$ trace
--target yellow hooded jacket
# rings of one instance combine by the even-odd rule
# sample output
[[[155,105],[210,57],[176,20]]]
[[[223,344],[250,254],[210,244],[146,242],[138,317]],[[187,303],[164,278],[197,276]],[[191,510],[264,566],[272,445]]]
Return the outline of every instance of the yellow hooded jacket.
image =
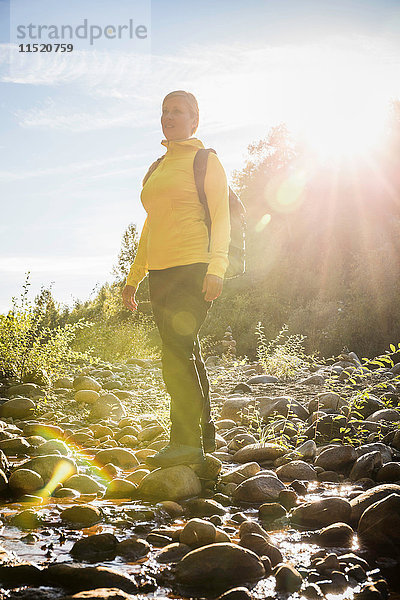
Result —
[[[228,190],[226,174],[216,154],[209,153],[204,186],[211,219],[211,234],[210,251],[208,251],[209,237],[205,219],[205,211],[199,199],[194,179],[193,162],[197,150],[204,147],[202,142],[195,138],[160,142],[168,149],[163,159],[145,183],[141,193],[141,200],[147,214],[141,235],[136,256],[125,283],[136,288],[150,270],[158,270],[176,266],[201,262],[208,263],[207,273],[216,275],[223,278],[228,265],[228,254],[230,239],[230,224]]]

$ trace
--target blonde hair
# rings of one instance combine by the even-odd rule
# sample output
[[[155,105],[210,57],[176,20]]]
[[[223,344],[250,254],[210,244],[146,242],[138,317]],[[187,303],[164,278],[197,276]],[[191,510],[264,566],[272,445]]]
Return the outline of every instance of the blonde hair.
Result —
[[[189,110],[191,114],[196,120],[196,124],[193,130],[192,129],[192,134],[197,130],[199,122],[199,109],[197,101],[195,97],[192,93],[181,90],[177,90],[169,93],[164,97],[162,105],[168,99],[172,97],[178,96],[184,98],[188,106]]]

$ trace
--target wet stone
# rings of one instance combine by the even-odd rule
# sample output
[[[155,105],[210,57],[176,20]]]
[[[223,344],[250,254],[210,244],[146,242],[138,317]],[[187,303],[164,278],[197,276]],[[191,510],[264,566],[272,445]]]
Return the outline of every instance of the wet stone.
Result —
[[[301,575],[292,565],[288,564],[283,564],[278,566],[275,572],[276,584],[276,590],[281,592],[288,593],[293,593],[299,590],[302,584],[303,579]]]
[[[110,560],[114,559],[117,553],[117,549],[118,539],[113,535],[108,533],[104,533],[83,538],[77,541],[73,546],[70,553],[75,559],[80,560],[92,561],[92,562],[100,560]]]
[[[75,506],[69,507],[62,511],[61,515],[61,519],[74,525],[79,526],[89,527],[101,521],[102,517],[99,509],[95,507],[88,505],[77,505]]]

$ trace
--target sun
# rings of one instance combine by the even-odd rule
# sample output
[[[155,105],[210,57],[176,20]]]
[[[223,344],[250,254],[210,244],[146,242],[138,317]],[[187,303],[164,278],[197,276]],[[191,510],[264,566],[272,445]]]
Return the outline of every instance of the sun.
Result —
[[[314,104],[313,109],[298,116],[293,126],[297,138],[322,162],[343,161],[352,159],[356,160],[363,156],[367,156],[383,141],[385,130],[385,121],[387,113],[380,102],[373,103],[369,97],[363,101],[362,94],[356,95],[352,98],[347,98],[341,102],[333,100],[324,102],[319,105]]]

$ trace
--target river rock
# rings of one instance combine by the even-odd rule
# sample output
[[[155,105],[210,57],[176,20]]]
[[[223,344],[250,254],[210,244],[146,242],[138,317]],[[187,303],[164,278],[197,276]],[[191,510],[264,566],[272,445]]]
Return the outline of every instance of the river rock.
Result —
[[[40,474],[32,470],[28,469],[20,468],[13,472],[10,477],[9,482],[9,486],[12,491],[18,494],[21,494],[34,492],[40,489],[44,486],[44,482]]]
[[[105,498],[109,499],[110,498],[116,499],[129,498],[133,498],[136,490],[136,486],[131,482],[126,479],[119,478],[115,478],[108,484],[105,495]]]
[[[75,490],[82,494],[91,494],[105,491],[105,488],[91,477],[87,475],[82,474],[78,474],[72,476],[65,481],[63,485],[68,488]]]
[[[19,396],[24,396],[33,397],[41,394],[42,392],[41,388],[37,384],[33,383],[24,383],[20,384],[14,385],[8,388],[7,393],[8,397]],[[21,416],[17,418],[22,418]]]
[[[264,522],[268,523],[281,518],[286,515],[286,508],[279,503],[270,502],[272,503],[268,503],[262,504],[259,508],[259,519]]]
[[[234,489],[233,497],[236,501],[240,501],[254,503],[263,503],[269,500],[274,501],[278,500],[280,491],[286,488],[285,486],[276,476],[260,473],[255,476],[248,479]]]
[[[272,544],[263,536],[257,533],[248,533],[241,536],[239,545],[252,551],[260,557],[268,557],[272,566],[274,566],[281,562],[283,559],[282,555],[278,547]]]
[[[303,527],[308,527],[312,529],[316,529],[339,522],[348,522],[351,514],[351,507],[350,502],[343,498],[337,497],[330,497],[306,503],[294,508],[291,517],[292,522]]]
[[[83,390],[91,390],[97,392],[101,389],[101,385],[94,379],[87,376],[83,375],[75,378],[73,382],[73,387],[76,391]]]
[[[311,400],[309,404],[308,409],[310,413],[314,412],[318,410],[329,409],[338,410],[349,403],[347,400],[340,397],[340,395],[334,392],[322,392],[324,393],[318,394],[316,398]]]
[[[382,422],[395,422],[400,421],[400,411],[393,409],[383,409],[375,412],[366,419],[367,421],[377,423]]]
[[[271,375],[263,374],[261,375],[256,375],[249,378],[247,382],[249,385],[256,384],[263,384],[278,383],[279,381],[278,377]]]
[[[381,556],[400,557],[400,495],[396,494],[390,494],[390,495],[369,506],[362,514],[358,526],[358,536],[361,543],[369,548],[373,553]]]
[[[98,588],[91,590],[86,590],[72,595],[64,596],[62,600],[131,600],[135,597],[117,588],[106,588]],[[47,597],[42,599],[47,600]]]
[[[42,571],[42,580],[48,585],[55,587],[62,587],[74,591],[91,590],[101,588],[116,588],[133,594],[137,592],[138,588],[133,578],[118,571],[105,567],[93,566],[85,567],[56,563],[49,566]]]
[[[315,539],[318,544],[324,547],[350,547],[353,545],[355,532],[347,523],[335,523],[322,529],[311,538]]]
[[[374,442],[376,443],[364,444],[356,448],[356,453],[358,458],[368,453],[373,452],[379,452],[382,458],[384,464],[392,460],[393,451],[390,447],[383,443],[379,442]]]
[[[296,400],[293,398],[285,396],[275,397],[276,398],[266,397],[262,397],[258,398],[260,415],[262,419],[267,419],[274,413],[281,415],[286,417],[290,411],[291,416],[295,415],[302,420],[306,420],[309,416],[309,412]]]
[[[351,481],[356,481],[365,478],[369,478],[374,479],[377,472],[382,466],[383,462],[380,452],[374,451],[363,455],[357,459],[352,468],[350,472],[349,477]]]
[[[64,441],[56,439],[50,439],[36,448],[35,453],[37,455],[43,456],[44,455],[58,454],[63,456],[67,456],[71,453],[67,445]]]
[[[358,457],[355,450],[351,445],[335,445],[322,451],[316,459],[314,465],[322,468],[327,471],[343,471],[354,463]]]
[[[148,474],[141,481],[137,493],[139,497],[145,499],[170,500],[174,501],[200,495],[201,487],[200,479],[192,469],[185,465],[176,465],[178,466],[169,467],[165,469],[158,469]]]
[[[41,517],[37,514],[35,510],[31,509],[27,509],[13,515],[10,520],[10,524],[20,529],[36,529],[42,525],[42,521]]]
[[[113,464],[115,466],[124,470],[133,468],[139,464],[139,462],[133,452],[125,448],[118,448],[114,448],[101,450],[96,454],[95,461],[100,463],[101,465],[105,465],[109,463]]]
[[[183,557],[191,551],[190,547],[180,543],[175,542],[166,546],[157,554],[156,558],[157,562],[162,563],[176,563],[180,561]]]
[[[205,546],[214,543],[216,535],[216,528],[211,522],[201,519],[195,518],[189,520],[181,531],[179,539],[180,543],[193,547]]]
[[[215,592],[227,590],[233,586],[257,581],[266,575],[264,566],[256,554],[246,549],[230,543],[221,543],[202,547],[187,553],[175,567],[175,576],[177,581],[191,588],[209,590]]]
[[[0,417],[18,419],[24,419],[28,418],[33,415],[35,408],[35,403],[31,399],[22,397],[20,398],[14,398],[7,401],[0,406]],[[23,385],[29,385],[28,383]]]
[[[351,519],[353,523],[358,523],[359,520],[364,511],[370,506],[392,494],[400,495],[400,485],[392,484],[382,484],[360,494],[355,498],[350,501],[351,507]]]
[[[270,443],[259,443],[248,445],[240,449],[233,455],[234,462],[241,463],[255,462],[260,463],[267,461],[273,461],[285,454],[285,449],[278,444]]]
[[[315,470],[312,466],[305,462],[300,460],[296,460],[289,463],[283,465],[279,467],[276,471],[277,476],[283,481],[292,481],[296,480],[305,481],[313,481],[317,479],[317,474]]]
[[[82,389],[77,391],[74,395],[74,400],[79,403],[94,404],[99,400],[99,393],[93,390]]]
[[[145,556],[149,553],[151,549],[151,545],[146,541],[136,536],[133,536],[129,538],[118,543],[116,550],[118,556],[123,556],[127,560],[131,561],[135,561]]]
[[[254,407],[254,400],[250,398],[246,397],[235,397],[225,401],[222,407],[221,414],[221,419],[225,419],[232,420],[236,423],[241,423],[243,419],[243,415],[246,411],[246,409],[253,405]]]
[[[20,437],[12,437],[14,438],[6,439],[0,441],[0,450],[2,450],[6,456],[18,456],[23,455],[28,453],[30,446],[28,442],[24,438]]]
[[[280,592],[287,593],[292,593],[296,592],[300,589],[303,580],[301,575],[292,565],[288,564],[281,564],[277,569],[275,573],[276,585],[276,590]]]
[[[61,516],[62,520],[73,524],[85,527],[89,527],[95,524],[100,522],[102,517],[99,509],[93,506],[87,505],[77,505],[66,508],[62,511]]]
[[[196,517],[200,517],[218,515],[222,516],[226,514],[226,510],[223,505],[214,500],[210,499],[202,498],[195,498],[190,500],[185,503],[185,508],[189,511],[191,516]]]
[[[378,472],[376,477],[376,481],[381,483],[386,482],[390,483],[393,482],[400,482],[400,463],[396,462],[388,462],[382,466],[382,467]]]
[[[57,479],[54,483],[55,488],[57,482],[61,482],[61,483],[77,472],[77,468],[75,463],[72,459],[58,455],[47,455],[36,457],[25,462],[19,466],[25,469],[29,469],[35,471],[40,474],[46,485],[53,477]]]
[[[249,462],[234,468],[230,471],[228,473],[224,473],[221,477],[221,481],[224,483],[234,483],[238,485],[247,479],[254,476],[259,473],[260,469],[260,465],[256,462]]]
[[[109,533],[104,533],[102,534],[92,535],[81,539],[74,543],[73,547],[71,548],[70,553],[75,559],[80,560],[93,561],[112,560],[116,557],[118,540],[115,536]]]

